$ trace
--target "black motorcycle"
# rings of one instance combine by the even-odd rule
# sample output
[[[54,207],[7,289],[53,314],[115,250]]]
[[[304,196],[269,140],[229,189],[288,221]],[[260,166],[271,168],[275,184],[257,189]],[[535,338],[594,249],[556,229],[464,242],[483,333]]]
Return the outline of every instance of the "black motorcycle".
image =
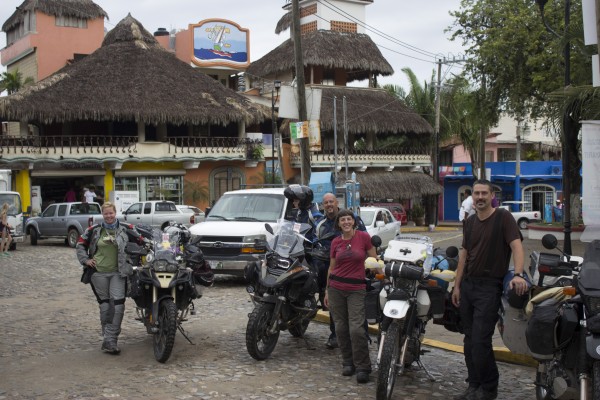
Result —
[[[205,262],[201,251],[194,242],[188,229],[181,224],[172,224],[163,230],[137,225],[137,230],[147,239],[146,244],[142,247],[134,243],[128,243],[126,251],[134,268],[134,273],[130,278],[128,295],[135,301],[138,320],[144,324],[148,333],[153,335],[155,359],[163,364],[171,355],[177,329],[193,345],[182,326],[182,322],[186,321],[188,314],[195,315],[195,310],[193,300],[202,297],[203,286],[212,286],[214,276],[207,262]]]
[[[526,311],[521,310],[519,299],[510,294],[504,297],[499,326],[504,342],[511,351],[530,355],[539,362],[535,380],[537,400],[562,399],[587,399],[600,400],[600,240],[593,241],[587,247],[583,258],[567,255],[557,247],[557,238],[550,234],[543,237],[542,243],[546,249],[557,249],[563,254],[545,253],[533,254],[531,258],[530,272],[532,277],[531,300],[523,302],[523,305],[528,303]],[[527,347],[523,350],[522,339],[524,335]]]
[[[250,264],[245,270],[245,278],[249,284],[247,290],[254,304],[254,310],[250,313],[246,331],[246,346],[250,355],[257,360],[263,360],[269,357],[276,345],[281,331],[286,329],[295,337],[303,337],[309,324],[316,314],[318,309],[315,295],[318,291],[317,272],[309,258],[328,258],[328,252],[317,241],[313,246],[304,236],[312,227],[308,224],[300,224],[285,220],[279,220],[276,235],[269,224],[264,225],[272,237],[265,243],[261,243],[267,250],[265,258],[259,263]],[[329,235],[321,240],[330,240],[333,235]]]

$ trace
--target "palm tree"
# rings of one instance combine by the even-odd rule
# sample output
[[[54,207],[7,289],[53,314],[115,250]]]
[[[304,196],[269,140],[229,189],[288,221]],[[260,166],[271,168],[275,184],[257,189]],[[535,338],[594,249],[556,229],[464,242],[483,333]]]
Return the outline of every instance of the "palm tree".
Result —
[[[21,72],[17,69],[13,72],[3,72],[0,76],[0,92],[6,90],[9,95],[15,93],[24,87],[34,83],[33,77],[28,77],[23,80]]]

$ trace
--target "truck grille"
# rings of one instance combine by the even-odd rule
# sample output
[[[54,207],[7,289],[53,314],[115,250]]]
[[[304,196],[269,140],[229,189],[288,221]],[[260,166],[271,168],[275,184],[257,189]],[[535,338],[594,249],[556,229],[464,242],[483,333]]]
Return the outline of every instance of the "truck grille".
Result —
[[[225,243],[226,242],[237,243],[241,243],[243,240],[243,236],[237,237],[232,237],[214,236],[216,237],[208,236],[202,236],[201,242],[221,242]]]
[[[201,247],[202,252],[206,256],[226,256],[228,257],[233,256],[237,256],[241,254],[241,248],[225,248],[205,247]]]

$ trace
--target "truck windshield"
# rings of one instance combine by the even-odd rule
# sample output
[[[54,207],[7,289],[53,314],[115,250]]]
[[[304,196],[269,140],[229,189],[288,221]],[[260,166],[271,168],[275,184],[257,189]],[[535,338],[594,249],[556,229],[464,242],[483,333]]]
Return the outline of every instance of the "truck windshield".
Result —
[[[232,193],[221,197],[210,211],[207,220],[231,220],[259,222],[275,222],[281,217],[283,210],[285,197],[280,194],[252,193],[239,193],[241,194]]]
[[[2,207],[5,203],[9,204],[8,215],[14,216],[18,215],[22,213],[22,208],[21,199],[19,194],[11,193],[0,193],[0,207]]]

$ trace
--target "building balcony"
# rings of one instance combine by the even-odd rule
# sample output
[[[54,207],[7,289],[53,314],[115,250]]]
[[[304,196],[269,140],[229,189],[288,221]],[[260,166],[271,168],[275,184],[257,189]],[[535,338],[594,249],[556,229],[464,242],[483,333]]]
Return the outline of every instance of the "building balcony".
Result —
[[[262,152],[258,152],[253,149],[262,146],[262,141],[248,138],[216,137],[170,137],[163,141],[148,141],[140,142],[138,136],[29,136],[25,137],[11,136],[0,136],[0,158],[3,163],[9,162],[60,161],[102,161],[106,160],[121,161],[140,161],[231,160],[248,160],[259,161],[263,160]]]
[[[431,157],[426,148],[403,148],[402,149],[388,150],[381,149],[377,150],[368,150],[348,149],[348,167],[353,168],[363,169],[370,168],[393,168],[427,167],[431,166]],[[333,150],[326,150],[319,152],[311,152],[311,168],[331,168],[335,161],[335,154]],[[297,168],[301,167],[300,153],[292,151],[290,154],[290,162],[292,167]],[[346,158],[344,149],[338,149],[337,156],[337,161],[338,167],[343,167],[346,163]]]

